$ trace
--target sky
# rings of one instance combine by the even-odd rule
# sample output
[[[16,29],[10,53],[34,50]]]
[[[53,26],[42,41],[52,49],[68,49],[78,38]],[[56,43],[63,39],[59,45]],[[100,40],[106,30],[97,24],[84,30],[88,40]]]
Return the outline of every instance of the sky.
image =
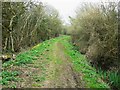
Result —
[[[110,1],[118,1],[116,0],[36,0],[38,1],[42,1],[43,3],[51,5],[55,8],[56,8],[59,13],[62,20],[63,20],[65,24],[69,24],[69,16],[74,17],[75,17],[76,13],[75,12],[78,6],[79,8],[80,4],[80,3],[87,2],[97,2],[104,1],[102,2],[107,1],[105,2]]]

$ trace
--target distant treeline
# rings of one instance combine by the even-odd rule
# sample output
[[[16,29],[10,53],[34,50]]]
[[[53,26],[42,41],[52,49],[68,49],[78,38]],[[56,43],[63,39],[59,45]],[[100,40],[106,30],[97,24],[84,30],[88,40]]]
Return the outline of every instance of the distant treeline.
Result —
[[[52,7],[47,5],[43,5],[40,1],[40,3],[26,2],[2,2],[2,48],[3,53],[10,52],[14,53],[15,52],[19,52],[21,49],[25,48],[30,47],[43,41],[57,36],[61,33],[62,27],[62,23],[59,18],[58,12]]]

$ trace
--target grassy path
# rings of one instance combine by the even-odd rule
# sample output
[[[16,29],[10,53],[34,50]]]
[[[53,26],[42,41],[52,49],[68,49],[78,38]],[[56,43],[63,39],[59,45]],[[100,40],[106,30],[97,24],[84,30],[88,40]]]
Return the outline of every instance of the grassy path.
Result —
[[[51,47],[53,47],[53,51],[52,49],[51,55],[53,60],[50,64],[50,66],[48,70],[49,73],[47,78],[49,79],[44,82],[44,86],[42,86],[46,88],[48,87],[52,88],[53,87],[57,88],[58,87],[62,87],[66,88],[65,87],[69,88],[82,87],[83,85],[80,86],[80,82],[78,82],[82,80],[80,80],[80,76],[78,79],[77,74],[75,74],[72,67],[72,63],[68,60],[70,60],[70,57],[66,55],[65,56],[64,49],[65,49],[63,45],[59,42],[57,42]]]
[[[5,87],[19,88],[24,87],[24,88],[28,87],[35,88],[33,87],[40,88],[88,88],[86,87],[93,88],[109,88],[109,86],[101,80],[99,76],[96,72],[95,69],[90,66],[89,65],[86,60],[85,57],[75,50],[73,50],[73,46],[69,43],[70,37],[68,36],[63,36],[49,40],[46,41],[34,47],[30,50],[25,52],[18,55],[15,61],[10,61],[3,64],[3,70],[1,74],[3,77],[1,84]]]

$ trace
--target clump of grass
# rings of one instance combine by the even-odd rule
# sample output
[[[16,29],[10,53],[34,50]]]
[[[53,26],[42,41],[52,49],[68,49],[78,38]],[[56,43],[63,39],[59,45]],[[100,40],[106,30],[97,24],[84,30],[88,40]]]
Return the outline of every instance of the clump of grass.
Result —
[[[99,68],[98,72],[103,80],[109,84],[112,88],[115,88],[120,89],[120,76],[118,72],[114,71],[104,71],[100,69]]]

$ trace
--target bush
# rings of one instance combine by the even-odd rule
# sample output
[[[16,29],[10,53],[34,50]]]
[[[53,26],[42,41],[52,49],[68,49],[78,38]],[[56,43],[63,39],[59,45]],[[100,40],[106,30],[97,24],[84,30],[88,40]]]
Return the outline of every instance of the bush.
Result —
[[[96,4],[84,4],[82,8],[80,8],[77,12],[76,18],[75,19],[71,19],[71,22],[73,30],[72,32],[76,31],[75,32],[77,33],[72,34],[72,38],[74,43],[82,53],[86,54],[86,55],[92,64],[93,63],[96,67],[100,67],[104,69],[110,69],[110,68],[115,66],[119,66],[118,57],[118,27],[117,29],[118,23],[118,19],[117,4],[112,2],[111,3],[103,4],[94,5]]]

